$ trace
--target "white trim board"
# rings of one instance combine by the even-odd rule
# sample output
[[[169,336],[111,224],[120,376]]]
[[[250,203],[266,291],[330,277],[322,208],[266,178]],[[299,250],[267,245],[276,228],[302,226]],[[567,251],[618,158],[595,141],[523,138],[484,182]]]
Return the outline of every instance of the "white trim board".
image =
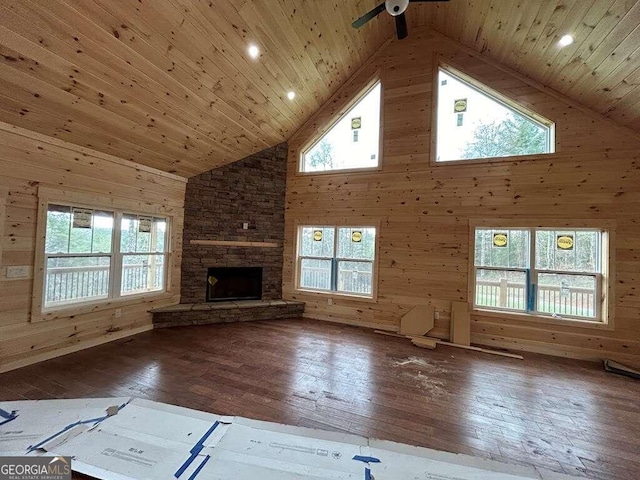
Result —
[[[449,480],[555,480],[575,478],[526,466],[504,464],[490,460],[438,451],[352,435],[258,421],[237,417],[227,417],[140,399],[95,399],[0,402],[0,413],[6,420],[12,411],[14,419],[3,424],[0,417],[0,456],[20,454],[39,455],[45,454],[73,456],[72,470],[101,479],[129,480],[138,479],[219,480],[225,479],[252,480],[259,478],[290,480],[353,480],[357,479],[394,480],[402,478]],[[31,445],[40,445],[39,450],[29,451]],[[9,442],[2,439],[13,432]]]

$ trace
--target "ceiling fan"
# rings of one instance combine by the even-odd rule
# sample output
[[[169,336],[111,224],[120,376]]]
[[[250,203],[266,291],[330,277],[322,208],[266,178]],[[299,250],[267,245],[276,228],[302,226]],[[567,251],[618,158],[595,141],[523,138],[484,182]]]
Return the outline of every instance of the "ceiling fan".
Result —
[[[386,0],[352,23],[353,28],[360,28],[385,10],[395,18],[397,38],[402,39],[406,38],[408,34],[405,12],[410,3],[425,2],[433,2],[450,1],[448,0]]]

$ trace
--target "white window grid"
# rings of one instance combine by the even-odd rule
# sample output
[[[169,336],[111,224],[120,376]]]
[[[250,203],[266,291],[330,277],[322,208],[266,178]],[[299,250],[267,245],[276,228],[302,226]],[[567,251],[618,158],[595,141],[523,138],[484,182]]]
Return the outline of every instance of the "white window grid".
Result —
[[[79,306],[117,300],[124,297],[130,298],[147,294],[157,294],[166,292],[168,276],[168,263],[170,251],[169,241],[170,223],[169,218],[151,214],[135,213],[128,210],[122,210],[74,204],[56,201],[46,203],[47,213],[50,205],[69,206],[72,213],[74,208],[81,208],[96,211],[113,213],[114,219],[110,253],[47,253],[45,246],[43,276],[43,284],[46,285],[46,281],[49,259],[64,258],[109,258],[109,278],[108,295],[89,297],[85,300],[65,302],[51,302],[47,306],[46,297],[46,288],[43,288],[42,297],[43,313],[47,313]],[[138,217],[148,217],[165,220],[166,226],[164,237],[164,252],[121,252],[121,228],[123,216],[134,215]],[[124,259],[126,255],[144,256],[163,255],[162,289],[148,292],[136,293],[122,293],[122,273],[124,265]],[[93,244],[94,229],[92,225],[92,239],[91,244]],[[154,242],[156,237],[150,235]]]
[[[562,227],[561,228],[545,227],[517,228],[509,227],[476,227],[473,234],[479,230],[503,231],[508,230],[512,231],[517,230],[529,232],[528,257],[528,267],[498,267],[475,265],[475,240],[474,240],[473,299],[473,308],[479,310],[511,312],[523,313],[535,316],[555,316],[539,310],[538,282],[539,274],[556,274],[568,276],[594,277],[595,289],[595,313],[593,317],[567,314],[558,315],[554,317],[560,318],[573,319],[585,321],[603,322],[602,309],[604,303],[603,280],[604,275],[602,269],[604,252],[603,251],[603,235],[607,233],[602,229]],[[535,259],[535,249],[536,231],[567,231],[581,231],[598,232],[596,249],[597,255],[596,272],[575,270],[571,271],[554,269],[536,268]],[[481,305],[477,303],[477,270],[508,272],[523,272],[526,278],[525,297],[525,308],[521,309],[493,306]]]
[[[337,256],[338,246],[339,229],[346,228],[354,230],[363,229],[373,229],[376,233],[376,243],[377,241],[377,228],[373,226],[354,226],[342,225],[338,226],[316,225],[303,225],[298,227],[297,256],[296,279],[297,277],[296,287],[298,290],[309,291],[313,291],[325,293],[333,293],[371,298],[373,295],[373,285],[375,256],[372,260],[366,259],[357,259]],[[338,289],[338,273],[341,262],[346,262],[366,264],[371,266],[372,287],[370,294],[357,293]],[[303,255],[300,253],[302,245],[302,236],[305,228],[318,229],[332,229],[334,233],[333,238],[333,257]],[[327,261],[331,261],[331,281],[329,289],[325,289],[306,287],[301,285],[302,271],[302,264],[304,259]],[[374,252],[376,251],[376,247],[374,243]]]

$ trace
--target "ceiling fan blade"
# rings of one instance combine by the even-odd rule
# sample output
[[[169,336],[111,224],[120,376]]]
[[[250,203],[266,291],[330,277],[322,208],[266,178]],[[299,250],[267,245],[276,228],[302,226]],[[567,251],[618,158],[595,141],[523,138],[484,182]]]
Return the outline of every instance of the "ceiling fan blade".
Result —
[[[395,17],[396,27],[397,39],[401,40],[407,37],[408,33],[405,12]]]
[[[356,28],[360,28],[366,24],[369,21],[378,15],[385,10],[385,4],[384,2],[379,5],[361,17],[356,20],[352,23],[352,27]]]

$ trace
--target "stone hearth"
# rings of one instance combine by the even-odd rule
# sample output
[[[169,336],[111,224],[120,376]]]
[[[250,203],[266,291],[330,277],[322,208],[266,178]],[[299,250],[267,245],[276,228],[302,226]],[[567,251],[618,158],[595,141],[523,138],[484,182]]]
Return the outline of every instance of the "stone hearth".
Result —
[[[274,319],[293,318],[301,316],[304,310],[304,302],[284,300],[248,300],[244,301],[234,301],[224,302],[180,304],[168,307],[152,309],[154,328],[160,328],[190,325],[198,325]]]

